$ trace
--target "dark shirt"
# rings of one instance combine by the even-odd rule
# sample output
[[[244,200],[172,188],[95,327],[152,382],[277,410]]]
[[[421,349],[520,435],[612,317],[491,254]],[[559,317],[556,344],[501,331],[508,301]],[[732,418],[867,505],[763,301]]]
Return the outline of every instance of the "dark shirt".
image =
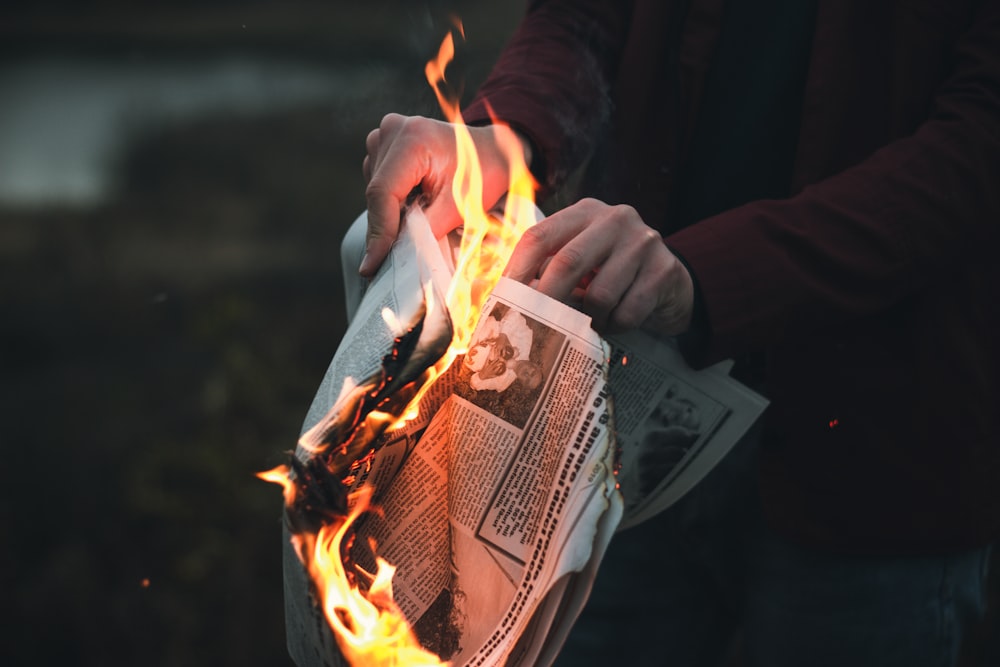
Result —
[[[690,267],[703,298],[708,332],[702,348],[687,357],[695,367],[752,352],[766,354],[769,407],[765,415],[760,487],[770,524],[792,538],[844,551],[905,553],[952,550],[987,544],[1000,536],[1000,267],[994,256],[1000,241],[1000,15],[1000,3],[969,0],[818,0],[787,198],[753,200],[688,224],[671,217],[688,156],[711,105],[711,70],[725,24],[721,0],[606,0],[536,0],[465,117],[473,121],[488,119],[482,99],[534,142],[547,186],[557,187],[588,154],[606,128],[609,139],[598,158],[603,181],[584,180],[584,187],[610,202],[630,202]]]
[[[815,22],[816,0],[727,0],[719,40],[706,81],[705,90],[687,154],[680,162],[675,193],[669,205],[672,227],[679,228],[754,200],[786,198],[790,193],[794,158],[800,124],[802,98]],[[748,351],[737,356],[731,375],[761,392],[766,388],[766,361],[762,351]],[[680,339],[684,351],[701,348],[708,329],[707,315],[695,274],[695,301],[692,328]]]

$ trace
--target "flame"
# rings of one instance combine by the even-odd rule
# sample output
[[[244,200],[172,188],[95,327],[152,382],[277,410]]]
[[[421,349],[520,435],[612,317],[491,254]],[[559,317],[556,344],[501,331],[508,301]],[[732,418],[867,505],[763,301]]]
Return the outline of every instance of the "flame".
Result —
[[[371,488],[365,486],[351,495],[352,511],[340,525],[324,525],[315,536],[305,535],[301,548],[310,550],[311,558],[307,558],[309,574],[314,581],[327,583],[318,587],[319,603],[345,657],[353,665],[405,665],[415,667],[442,664],[436,656],[422,648],[392,598],[391,582],[395,569],[381,558],[377,558],[377,571],[373,576],[361,570],[353,572],[370,578],[367,598],[362,594],[347,571],[341,558],[341,544],[352,523],[369,508]]]
[[[524,149],[513,130],[497,119],[493,118],[498,144],[508,166],[507,200],[499,219],[483,205],[483,172],[473,138],[461,115],[457,95],[449,95],[445,71],[455,54],[454,37],[449,32],[443,40],[436,57],[425,65],[425,75],[437,98],[445,117],[453,126],[456,139],[456,170],[452,185],[452,195],[463,223],[461,241],[455,272],[446,295],[446,303],[454,329],[452,342],[445,354],[430,370],[428,381],[419,390],[392,428],[398,427],[418,414],[420,401],[438,377],[446,371],[458,356],[466,353],[487,298],[499,280],[516,244],[526,230],[535,223],[534,198],[537,184],[525,162]],[[425,299],[430,309],[434,294],[428,284],[425,288]],[[456,29],[464,39],[464,28],[459,20],[455,19]]]
[[[448,95],[444,71],[454,55],[454,42],[450,32],[443,41],[436,58],[427,63],[425,72],[446,117],[453,124],[457,145],[457,168],[451,191],[464,224],[456,271],[445,298],[455,331],[449,348],[429,372],[427,381],[399,416],[373,411],[365,419],[393,421],[392,428],[417,415],[421,397],[454,360],[467,350],[485,302],[498,281],[518,239],[534,221],[534,193],[537,186],[525,163],[523,149],[514,132],[505,126],[497,131],[499,144],[509,167],[508,201],[499,219],[483,207],[483,173],[472,136],[462,119],[456,95]],[[376,556],[377,569],[374,575],[354,567],[348,572],[341,557],[342,543],[355,519],[370,508],[371,487],[363,486],[349,496],[350,514],[341,521],[324,524],[315,534],[307,532],[292,534],[293,546],[317,588],[320,605],[343,654],[352,665],[414,667],[449,664],[422,648],[392,597],[393,566]],[[257,476],[283,486],[286,506],[295,501],[295,484],[288,478],[289,468],[282,466]],[[383,319],[394,332],[402,328],[393,312],[383,311]],[[341,394],[356,390],[354,382],[346,382]],[[428,285],[424,292],[430,309],[432,293]],[[365,580],[367,590],[362,592],[357,579]],[[464,38],[461,23],[455,25]],[[359,460],[357,467],[368,464]]]
[[[524,150],[513,130],[494,118],[499,146],[509,167],[508,197],[501,218],[497,218],[483,207],[483,172],[472,136],[460,113],[457,95],[447,95],[445,69],[454,56],[454,42],[450,32],[442,42],[437,57],[426,64],[425,73],[447,120],[453,124],[456,138],[456,171],[452,186],[452,195],[463,222],[462,238],[455,272],[446,298],[455,331],[451,347],[439,365],[442,372],[461,354],[466,352],[486,300],[498,281],[517,242],[534,221],[534,195],[537,185],[524,161]],[[457,23],[456,28],[464,36],[461,24]]]
[[[280,465],[270,470],[257,473],[256,476],[263,480],[281,485],[283,489],[284,502],[286,507],[290,506],[294,503],[295,497],[295,486],[289,477],[289,468],[285,465]]]
[[[345,659],[352,665],[378,667],[440,667],[447,666],[432,653],[422,647],[393,599],[391,583],[396,568],[376,556],[377,569],[373,575],[356,566],[348,572],[341,557],[341,550],[346,535],[357,518],[370,509],[371,487],[363,487],[349,495],[350,513],[338,521],[322,525],[316,533],[305,532],[292,534],[293,547],[316,587],[319,605]],[[294,487],[285,465],[257,475],[265,480],[281,484],[287,490]],[[367,581],[367,595],[361,591],[356,581],[359,577]]]

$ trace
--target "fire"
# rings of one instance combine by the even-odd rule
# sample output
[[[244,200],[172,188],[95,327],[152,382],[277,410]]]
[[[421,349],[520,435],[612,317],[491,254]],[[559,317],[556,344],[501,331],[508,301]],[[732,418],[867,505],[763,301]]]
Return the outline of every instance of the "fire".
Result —
[[[464,223],[456,271],[445,299],[454,329],[452,341],[446,352],[433,366],[425,383],[398,416],[373,409],[365,418],[367,424],[392,422],[394,426],[416,414],[422,395],[459,355],[466,353],[472,334],[489,294],[498,281],[518,239],[534,221],[534,194],[536,185],[524,161],[523,150],[513,131],[500,132],[500,145],[511,168],[507,204],[499,220],[483,207],[483,174],[471,134],[461,118],[457,97],[445,95],[445,70],[454,55],[453,37],[447,34],[436,58],[427,63],[426,76],[436,93],[446,118],[454,125],[457,145],[457,168],[451,191]],[[377,572],[369,573],[355,565],[346,566],[342,558],[343,543],[355,519],[369,509],[371,489],[364,486],[348,496],[349,514],[323,522],[315,532],[293,530],[292,544],[314,583],[319,604],[345,658],[354,666],[392,665],[402,667],[449,664],[422,648],[391,596],[394,567],[376,556]],[[291,480],[289,467],[282,466],[257,476],[282,485],[287,508],[296,501],[296,482]],[[395,333],[403,328],[393,313],[384,311],[383,318]],[[344,393],[357,390],[353,383],[344,386]],[[316,449],[305,448],[316,456]]]
[[[280,465],[268,471],[257,473],[257,477],[262,480],[278,484],[282,486],[285,506],[290,506],[294,503],[295,497],[295,486],[289,477],[289,468],[285,465]]]
[[[353,522],[369,508],[371,489],[364,487],[350,495],[352,510],[341,522],[323,525],[316,534],[306,533],[293,536],[293,545],[317,587],[319,604],[345,658],[353,665],[392,665],[415,667],[443,665],[436,656],[422,648],[392,598],[391,582],[395,569],[381,558],[377,558],[377,572],[373,575],[357,567],[348,572],[341,557],[341,547]],[[363,594],[355,582],[358,575],[368,580],[368,595]]]
[[[536,184],[524,161],[523,149],[512,131],[498,132],[499,144],[510,166],[508,206],[504,210],[502,219],[498,220],[483,208],[483,175],[472,137],[460,114],[457,98],[446,96],[443,90],[446,80],[444,71],[454,54],[453,37],[448,33],[441,46],[437,58],[427,64],[425,72],[447,119],[454,124],[457,143],[457,165],[452,187],[452,194],[464,223],[462,239],[456,273],[447,296],[447,304],[455,326],[453,353],[457,355],[465,352],[486,299],[498,281],[514,247],[526,229],[534,223],[534,195]]]
[[[427,63],[424,74],[435,93],[446,119],[453,124],[456,138],[456,171],[452,186],[452,195],[463,222],[461,242],[455,271],[446,299],[454,330],[452,342],[447,352],[432,370],[434,378],[443,373],[459,355],[465,354],[487,298],[499,280],[517,242],[534,221],[534,196],[537,184],[525,162],[523,148],[512,130],[496,119],[498,143],[510,168],[506,204],[499,219],[483,207],[483,173],[473,139],[461,115],[457,95],[448,95],[445,71],[455,52],[453,36],[450,32],[443,40],[436,57]],[[433,383],[432,378],[416,395],[401,421],[415,414],[420,399]],[[463,26],[456,19],[456,28],[464,39]]]
[[[370,509],[371,487],[363,487],[347,496],[349,512],[321,525],[316,531],[293,531],[291,539],[294,550],[314,583],[318,603],[344,657],[353,665],[396,667],[440,667],[445,665],[432,653],[422,648],[403,615],[394,602],[391,583],[396,568],[376,556],[376,573],[369,573],[355,564],[348,568],[340,555],[356,519]],[[256,475],[263,480],[280,484],[283,488],[286,507],[290,507],[296,500],[296,483],[290,479],[288,466],[283,465]],[[365,591],[359,584],[359,579],[363,580]]]

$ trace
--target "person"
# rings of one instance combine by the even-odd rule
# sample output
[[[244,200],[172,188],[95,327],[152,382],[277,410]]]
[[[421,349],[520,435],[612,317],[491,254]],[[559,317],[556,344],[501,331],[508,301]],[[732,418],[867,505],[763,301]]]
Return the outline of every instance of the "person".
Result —
[[[732,357],[735,375],[771,400],[760,427],[676,506],[614,539],[579,627],[567,642],[565,664],[718,665],[737,656],[746,665],[956,665],[964,634],[981,615],[989,546],[1000,533],[1000,352],[1000,263],[994,258],[1000,227],[1000,3],[987,1],[739,0],[534,0],[465,115],[483,166],[485,207],[501,196],[509,166],[499,144],[513,136],[544,191],[570,201],[523,235],[506,273],[588,313],[599,333],[637,329],[677,338],[687,361],[695,368]],[[455,168],[453,129],[441,121],[390,114],[367,136],[365,164],[369,218],[362,275],[376,270],[398,230],[400,205],[416,185],[431,199],[427,213],[438,236],[461,224],[448,188]]]
[[[463,364],[471,371],[470,384],[475,389],[480,389],[483,382],[505,376],[508,372],[507,362],[513,359],[514,349],[506,335],[502,333],[492,337],[475,340],[470,347],[463,360]]]
[[[469,382],[472,389],[481,390],[504,391],[519,377],[516,370],[517,362],[528,362],[533,339],[532,331],[523,315],[503,304],[496,304],[488,316],[484,318],[474,334],[470,348],[463,360],[464,365],[472,371]]]
[[[514,372],[515,380],[519,382],[524,388],[530,391],[537,389],[544,381],[544,373],[540,364],[528,359],[517,359],[513,361],[512,368]]]
[[[538,364],[528,359],[515,359],[491,358],[481,370],[473,372],[469,380],[470,388],[480,391],[490,391],[501,392],[507,390],[515,381],[519,381],[526,390],[533,390],[542,384],[543,378],[542,370]]]

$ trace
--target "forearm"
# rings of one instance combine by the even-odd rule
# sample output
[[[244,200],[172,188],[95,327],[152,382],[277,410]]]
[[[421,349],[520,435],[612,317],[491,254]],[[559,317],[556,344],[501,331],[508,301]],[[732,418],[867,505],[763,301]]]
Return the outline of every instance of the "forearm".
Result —
[[[789,200],[754,202],[700,222],[667,238],[668,244],[684,257],[697,279],[711,331],[711,345],[705,361],[764,346],[788,333],[815,330],[886,310],[961,270],[964,262],[982,261],[984,249],[995,247],[1000,236],[1000,140],[1000,13],[992,3],[955,45],[955,70],[936,95],[927,120],[911,135],[891,143],[853,167],[810,186]]]
[[[979,28],[996,36],[992,42],[983,35],[974,35],[963,66],[940,94],[931,118],[911,136],[888,145],[857,166],[809,187],[790,200],[754,202],[698,223],[667,238],[669,245],[685,258],[698,280],[712,337],[705,362],[767,344],[790,332],[821,329],[835,323],[885,310],[959,270],[962,263],[980,257],[986,248],[997,247],[1000,213],[1000,77],[996,21]]]
[[[468,123],[488,122],[493,114],[522,134],[534,149],[532,169],[546,187],[554,186],[580,163],[586,154],[601,122],[605,120],[610,109],[609,90],[627,28],[631,2],[570,2],[553,0],[531,2],[528,12],[473,102],[463,113]]]

